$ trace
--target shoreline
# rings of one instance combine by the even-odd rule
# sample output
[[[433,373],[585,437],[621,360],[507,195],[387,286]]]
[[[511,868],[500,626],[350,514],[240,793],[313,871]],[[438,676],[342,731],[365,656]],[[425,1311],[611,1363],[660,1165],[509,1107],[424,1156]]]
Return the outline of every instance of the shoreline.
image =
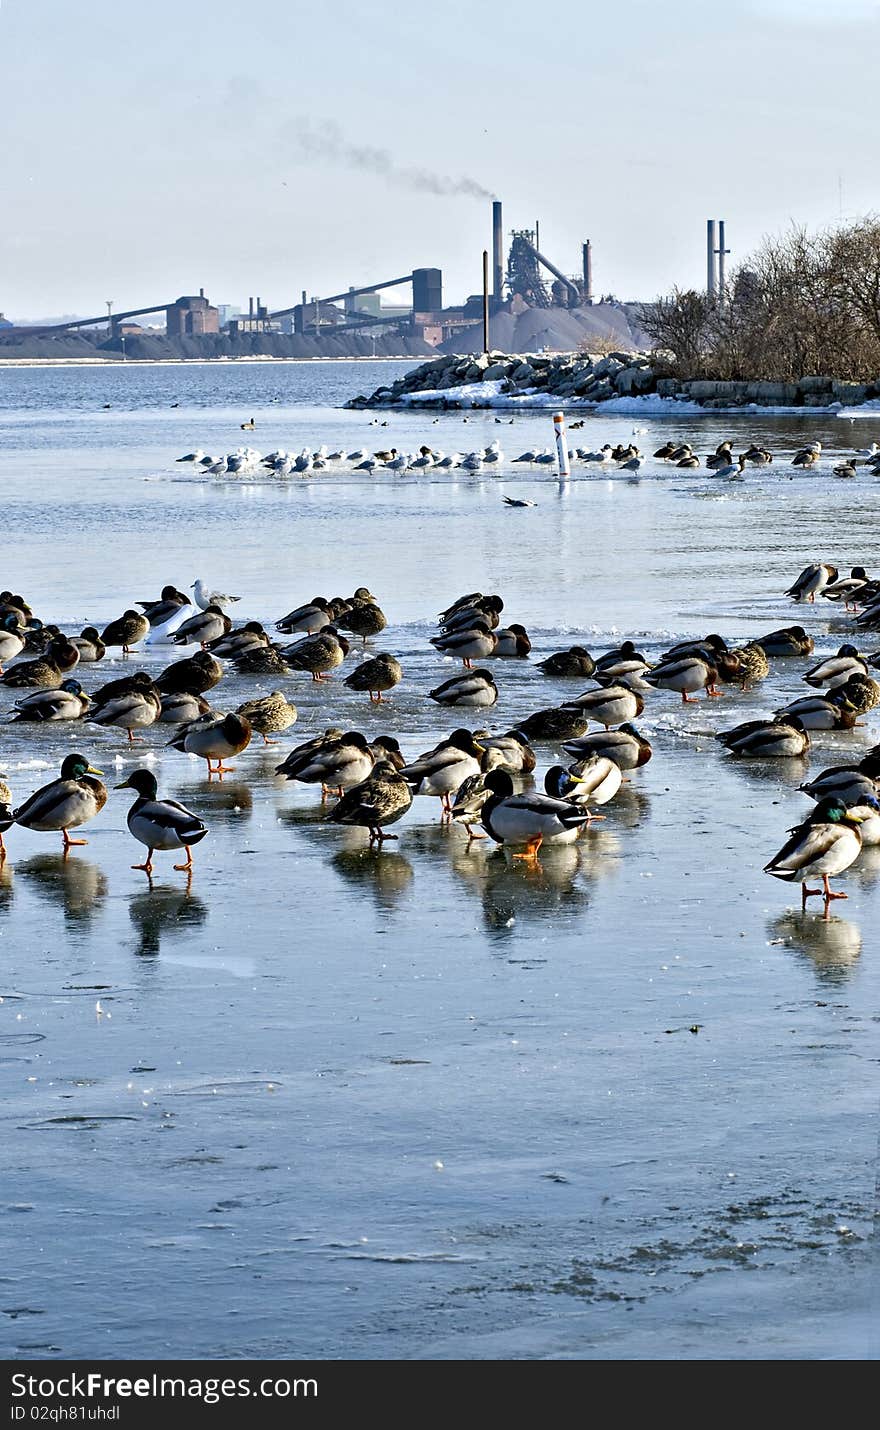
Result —
[[[98,368],[109,367],[123,369],[136,367],[226,365],[294,365],[366,363],[370,364],[412,362],[412,355],[403,354],[399,355],[337,357],[279,357],[260,355],[236,357],[160,358],[87,358],[81,357],[59,358],[10,358],[0,357],[0,368],[27,367],[75,367]]]

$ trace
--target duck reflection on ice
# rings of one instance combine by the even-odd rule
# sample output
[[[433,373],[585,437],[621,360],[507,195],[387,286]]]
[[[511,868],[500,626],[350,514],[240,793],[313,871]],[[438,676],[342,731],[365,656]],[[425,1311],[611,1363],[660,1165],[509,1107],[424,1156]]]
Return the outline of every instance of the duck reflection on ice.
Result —
[[[358,889],[372,894],[378,907],[385,911],[391,909],[412,884],[414,876],[413,865],[402,853],[385,849],[369,848],[359,843],[359,847],[343,848],[330,859],[331,866],[345,881]]]
[[[245,820],[251,816],[253,809],[253,792],[251,786],[242,780],[227,780],[216,781],[200,787],[196,793],[192,787],[178,789],[173,797],[183,803],[207,823],[220,821]]]
[[[11,905],[14,897],[13,868],[11,861],[1,861],[0,866],[0,913],[5,912]]]
[[[537,860],[515,860],[501,848],[482,860],[484,875],[480,889],[485,924],[490,931],[502,934],[513,933],[518,921],[540,921],[552,915],[581,913],[589,905],[588,892],[575,882],[582,865],[583,853],[578,844],[543,847]]]
[[[733,771],[750,783],[763,786],[770,784],[787,789],[797,790],[809,776],[810,763],[808,759],[799,757],[774,760],[770,759],[765,760],[733,757],[724,761],[725,770]]]
[[[69,859],[60,854],[39,854],[16,865],[18,875],[25,880],[32,890],[53,903],[62,902],[65,921],[74,925],[87,925],[106,897],[108,890],[107,878],[99,866],[84,858]]]
[[[151,880],[148,890],[134,895],[129,902],[129,916],[138,937],[133,951],[140,956],[155,956],[160,953],[162,937],[167,935],[171,939],[188,936],[193,929],[204,924],[208,916],[208,906],[197,896],[191,893],[191,875],[182,890],[179,886],[154,884]]]
[[[809,958],[822,978],[827,981],[842,981],[849,976],[861,953],[862,947],[862,932],[858,925],[848,919],[835,915],[826,917],[821,913],[791,911],[767,922],[770,942],[781,942],[787,947]]]

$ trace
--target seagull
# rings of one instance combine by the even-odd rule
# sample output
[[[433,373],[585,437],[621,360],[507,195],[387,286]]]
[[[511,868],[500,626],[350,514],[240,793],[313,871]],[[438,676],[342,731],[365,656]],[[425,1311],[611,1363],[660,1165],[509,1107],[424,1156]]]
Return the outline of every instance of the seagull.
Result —
[[[238,602],[240,597],[217,592],[212,592],[208,590],[201,578],[197,578],[190,588],[194,593],[195,601],[200,610],[204,611],[213,604],[222,608],[226,605]]]

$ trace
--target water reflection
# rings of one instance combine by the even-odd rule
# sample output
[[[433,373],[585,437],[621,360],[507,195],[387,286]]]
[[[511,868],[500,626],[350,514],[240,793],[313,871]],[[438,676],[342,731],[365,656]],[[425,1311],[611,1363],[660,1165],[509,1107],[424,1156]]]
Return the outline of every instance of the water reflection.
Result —
[[[160,954],[162,937],[186,936],[195,928],[204,924],[208,917],[208,905],[191,891],[191,878],[188,878],[184,887],[149,883],[147,891],[134,895],[129,902],[129,916],[138,937],[133,951],[140,956],[155,956]]]
[[[372,894],[378,908],[384,911],[391,910],[413,882],[414,874],[413,867],[408,858],[399,852],[388,848],[374,849],[362,846],[358,848],[345,848],[336,853],[330,861],[332,868],[348,883],[356,887],[359,892]]]
[[[857,879],[862,888],[867,890],[875,887],[880,881],[880,847],[871,847],[863,849],[857,861],[850,872],[852,877]]]
[[[540,922],[554,915],[568,916],[584,911],[590,902],[587,892],[575,882],[581,867],[581,852],[577,844],[542,848],[539,861],[517,859],[502,850],[496,850],[483,861],[483,876],[480,890],[485,925],[490,932],[502,935],[512,934],[518,922]]]
[[[770,784],[786,789],[796,790],[808,777],[810,762],[808,758],[800,757],[774,760],[760,760],[744,758],[730,758],[725,761],[725,770],[733,772],[747,783],[763,786]]]
[[[11,906],[14,898],[13,865],[8,859],[0,863],[0,913],[6,912]]]
[[[67,858],[62,853],[37,855],[17,864],[17,873],[28,882],[32,890],[55,905],[61,900],[65,921],[74,925],[88,925],[108,894],[108,883],[105,875],[99,866],[81,857]]]
[[[172,796],[208,823],[219,816],[229,822],[233,819],[248,819],[253,812],[253,791],[249,784],[239,779],[214,780],[195,791],[190,787],[177,789]]]
[[[848,919],[835,915],[826,916],[821,912],[799,912],[791,911],[768,922],[768,933],[771,942],[780,942],[811,960],[820,976],[829,981],[842,981],[848,977],[862,950],[862,935],[860,927]]]

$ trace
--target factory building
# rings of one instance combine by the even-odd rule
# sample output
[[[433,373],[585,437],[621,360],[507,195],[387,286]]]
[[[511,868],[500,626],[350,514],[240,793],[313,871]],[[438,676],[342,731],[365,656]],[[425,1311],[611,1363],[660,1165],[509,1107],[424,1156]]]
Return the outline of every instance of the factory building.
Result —
[[[217,308],[212,306],[205,297],[204,289],[200,289],[199,296],[182,296],[166,309],[166,332],[169,337],[196,336],[219,333],[219,313]]]

